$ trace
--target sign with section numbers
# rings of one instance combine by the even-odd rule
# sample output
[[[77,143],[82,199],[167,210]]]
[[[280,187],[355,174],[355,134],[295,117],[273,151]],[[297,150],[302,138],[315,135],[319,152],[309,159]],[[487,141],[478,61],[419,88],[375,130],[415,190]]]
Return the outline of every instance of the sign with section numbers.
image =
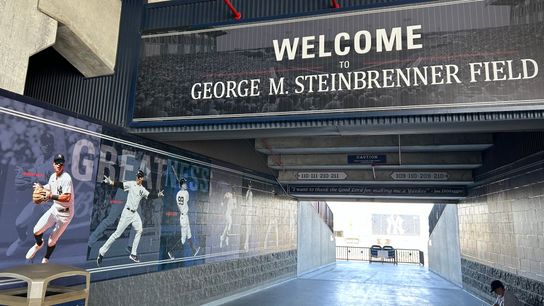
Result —
[[[344,172],[298,172],[297,175],[297,179],[300,180],[344,180],[347,178],[347,174]]]
[[[394,180],[419,181],[447,181],[449,178],[449,174],[446,172],[393,172],[390,177]]]

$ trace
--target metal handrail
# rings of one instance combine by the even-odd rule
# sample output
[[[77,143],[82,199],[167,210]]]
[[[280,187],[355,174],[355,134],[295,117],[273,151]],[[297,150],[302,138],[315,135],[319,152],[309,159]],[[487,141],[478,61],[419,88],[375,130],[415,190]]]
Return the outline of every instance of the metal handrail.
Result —
[[[386,258],[377,257],[372,255],[369,247],[338,246],[336,248],[336,260],[355,260],[373,262],[385,262],[397,264],[398,263],[410,263],[424,265],[424,252],[420,250],[416,249],[394,249],[394,256]]]

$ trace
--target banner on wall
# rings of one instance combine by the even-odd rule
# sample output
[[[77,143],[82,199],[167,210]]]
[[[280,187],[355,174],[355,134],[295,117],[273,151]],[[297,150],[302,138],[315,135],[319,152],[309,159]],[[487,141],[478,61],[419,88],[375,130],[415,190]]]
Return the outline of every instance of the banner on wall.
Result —
[[[174,120],[242,118],[250,118],[323,113],[330,114],[356,112],[480,106],[484,107],[542,105],[544,95],[542,66],[544,57],[541,45],[544,22],[541,18],[520,19],[514,14],[517,7],[507,4],[490,5],[487,0],[433,2],[396,8],[370,10],[195,31],[144,36],[140,56],[138,81],[132,123],[153,122],[158,125]]]
[[[210,203],[220,203],[220,205],[210,205],[210,212],[217,216],[215,223],[219,226],[207,228],[211,231],[208,236],[214,241],[213,245],[217,247],[220,252],[223,248],[231,249],[230,245],[234,245],[238,246],[240,243],[240,225],[241,221],[236,213],[242,205],[242,178],[223,171],[219,171],[213,170],[211,176],[210,187]]]
[[[30,263],[40,263],[46,254],[47,244],[57,245],[48,262],[85,267],[93,273],[93,279],[100,280],[261,254],[296,249],[296,202],[277,196],[281,191],[274,182],[252,174],[247,177],[239,171],[195,159],[195,155],[164,146],[159,149],[154,143],[102,127],[98,125],[5,97],[0,97],[0,174],[3,179],[0,184],[0,269]],[[52,205],[51,201],[37,205],[32,202],[33,184],[45,185],[54,174],[54,157],[57,153],[65,156],[64,171],[70,175],[73,186],[70,191],[75,204],[67,210]],[[44,244],[32,261],[26,260],[27,252],[34,246],[37,224],[45,225],[48,221],[50,226],[43,234]],[[140,169],[144,174],[141,186],[135,183]],[[64,231],[59,231],[63,223],[71,216]],[[103,256],[101,262],[96,261],[100,249]],[[66,192],[56,189],[60,195]],[[118,182],[112,186],[109,181]]]
[[[114,187],[107,184],[97,184],[90,227],[88,259],[94,262],[100,249],[104,258],[100,264],[102,267],[126,263],[129,255],[137,255],[138,262],[168,259],[183,256],[177,252],[184,249],[181,243],[181,232],[191,245],[197,240],[199,228],[194,226],[191,232],[190,223],[195,224],[195,211],[199,210],[197,198],[203,203],[207,202],[209,187],[209,168],[185,162],[138,147],[107,140],[103,140],[100,149],[100,160],[97,177],[102,178],[107,177],[114,181],[123,182],[123,188]],[[145,174],[142,185],[151,195],[129,204],[128,198],[131,191],[128,186],[137,180],[137,174],[140,169]],[[110,246],[107,240],[114,235],[119,235]],[[178,182],[184,179],[183,193],[179,193],[182,188]],[[161,190],[164,196],[157,196]],[[125,228],[120,227],[120,224],[126,224]],[[108,243],[108,248],[103,247]]]
[[[51,201],[38,205],[32,202],[33,183],[45,185],[54,174],[53,157],[56,153],[65,155],[64,172],[70,174],[73,186],[71,193],[74,200],[73,216],[65,230],[58,238],[56,248],[50,258],[53,262],[78,265],[86,261],[86,240],[89,235],[89,222],[93,206],[96,172],[98,164],[99,138],[92,136],[91,132],[100,133],[102,128],[98,125],[9,99],[0,96],[0,169],[2,180],[0,184],[0,261],[0,268],[27,263],[26,252],[35,244],[34,231],[40,219],[53,209]],[[39,264],[44,257],[46,248],[42,247],[33,260]],[[44,243],[48,243],[54,226],[44,233]]]
[[[411,236],[420,236],[420,219],[418,215],[387,214],[372,214],[372,235],[388,235]]]

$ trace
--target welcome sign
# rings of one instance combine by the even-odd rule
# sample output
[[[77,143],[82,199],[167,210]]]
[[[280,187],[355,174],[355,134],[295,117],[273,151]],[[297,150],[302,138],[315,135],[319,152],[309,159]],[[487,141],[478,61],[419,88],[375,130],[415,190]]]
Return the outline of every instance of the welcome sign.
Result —
[[[206,119],[241,118],[251,121],[258,117],[272,120],[278,116],[351,113],[356,112],[479,106],[489,107],[511,105],[522,107],[529,105],[544,105],[544,78],[542,74],[544,21],[538,19],[524,20],[514,19],[515,5],[493,5],[486,1],[451,1],[329,15],[188,32],[151,35],[143,38],[133,122]]]

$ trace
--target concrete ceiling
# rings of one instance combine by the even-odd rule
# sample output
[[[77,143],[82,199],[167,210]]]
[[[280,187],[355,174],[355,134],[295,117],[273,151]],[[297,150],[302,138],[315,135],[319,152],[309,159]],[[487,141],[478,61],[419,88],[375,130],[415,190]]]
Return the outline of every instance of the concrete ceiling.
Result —
[[[290,194],[298,198],[331,199],[361,199],[434,202],[440,201],[454,202],[465,197],[467,187],[474,183],[472,170],[481,166],[483,151],[493,146],[493,135],[489,133],[465,133],[461,134],[432,134],[390,135],[316,136],[269,138],[255,138],[255,150],[267,155],[267,166],[278,171],[277,179]]]
[[[482,166],[482,153],[493,146],[496,133],[541,130],[544,125],[544,110],[536,109],[525,111],[485,113],[419,115],[413,116],[326,120],[316,121],[243,124],[233,123],[227,126],[208,125],[184,125],[165,128],[155,127],[136,129],[132,132],[238,165],[274,175],[290,195],[300,199],[342,200],[351,201],[447,202],[455,203],[465,198],[469,187],[476,185],[473,171]],[[223,149],[217,146],[218,141],[224,143]]]

